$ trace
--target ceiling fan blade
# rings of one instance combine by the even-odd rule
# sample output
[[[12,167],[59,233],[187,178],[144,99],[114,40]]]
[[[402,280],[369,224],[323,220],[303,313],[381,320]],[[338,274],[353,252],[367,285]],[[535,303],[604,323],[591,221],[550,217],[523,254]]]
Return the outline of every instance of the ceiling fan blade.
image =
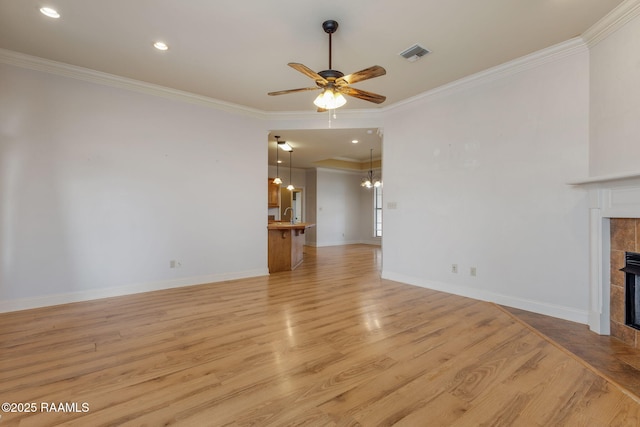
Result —
[[[385,75],[386,71],[383,67],[375,65],[375,66],[370,67],[348,75],[343,77],[336,80],[336,83],[340,84],[344,81],[348,84],[352,84],[361,81],[380,76]]]
[[[316,87],[312,87],[307,88],[302,88],[287,90],[273,92],[269,92],[268,95],[273,96],[286,94],[291,93],[307,91],[313,90],[317,90],[320,88]]]
[[[341,87],[338,91],[344,94],[367,101],[379,104],[384,102],[386,99],[386,97],[381,95],[350,87]]]
[[[327,84],[328,82],[327,80],[317,73],[304,65],[299,63],[288,63],[289,66],[311,78],[317,82],[319,81],[323,84]]]
[[[318,107],[317,110],[317,112],[326,112],[327,110],[328,109]]]

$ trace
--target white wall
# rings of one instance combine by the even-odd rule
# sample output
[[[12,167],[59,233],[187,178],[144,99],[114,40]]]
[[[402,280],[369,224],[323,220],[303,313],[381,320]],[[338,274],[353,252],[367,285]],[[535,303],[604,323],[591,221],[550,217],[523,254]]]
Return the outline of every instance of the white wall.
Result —
[[[640,17],[636,17],[591,48],[590,77],[591,100],[590,159],[590,176],[597,176],[640,172],[640,94]]]
[[[267,132],[259,120],[206,107],[6,65],[0,64],[0,281],[0,307],[2,311],[166,287],[267,274],[266,243],[266,218]],[[181,268],[170,269],[170,260],[180,261]],[[233,186],[243,191],[229,191]]]
[[[470,79],[468,84],[458,83],[406,105],[391,109],[385,117],[384,168],[384,190],[383,277],[454,293],[492,301],[586,323],[588,298],[588,270],[587,207],[585,193],[565,184],[576,177],[586,176],[588,163],[588,51],[584,47],[571,55],[536,62],[534,68],[496,73],[502,78]],[[460,272],[454,275],[450,269],[455,262]],[[470,276],[470,267],[477,267],[477,277]],[[389,209],[389,202],[398,204],[396,209]]]
[[[361,224],[366,217],[371,215],[372,208],[362,212],[361,196],[364,190],[360,185],[362,174],[351,172],[326,169],[317,169],[316,210],[316,246],[328,246],[361,243],[366,239],[361,233],[362,229]]]

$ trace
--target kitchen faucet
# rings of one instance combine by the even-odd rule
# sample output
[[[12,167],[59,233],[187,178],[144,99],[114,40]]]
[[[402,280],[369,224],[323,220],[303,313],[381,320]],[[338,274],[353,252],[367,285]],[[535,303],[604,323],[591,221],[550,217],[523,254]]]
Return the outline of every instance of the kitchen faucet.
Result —
[[[291,211],[290,216],[290,223],[293,224],[294,224],[293,210],[292,207],[287,207],[284,212],[283,215],[284,216],[286,216],[287,212],[288,211],[290,210]]]

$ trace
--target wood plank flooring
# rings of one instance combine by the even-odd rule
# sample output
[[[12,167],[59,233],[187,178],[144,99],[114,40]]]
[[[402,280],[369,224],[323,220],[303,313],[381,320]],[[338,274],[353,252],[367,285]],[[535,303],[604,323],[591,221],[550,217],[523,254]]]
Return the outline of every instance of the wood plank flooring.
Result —
[[[380,250],[374,246],[354,245],[314,249],[306,246],[306,259],[297,270],[264,277],[189,287],[4,314],[0,314],[0,401],[37,404],[36,412],[1,412],[0,426],[140,426],[144,425],[223,426],[628,426],[640,426],[640,403],[496,305],[380,279]],[[69,403],[68,412],[42,411],[41,404]]]
[[[620,340],[611,336],[602,336],[590,331],[586,325],[554,318],[513,308],[502,307],[508,312],[515,316],[543,335],[582,360],[601,375],[622,387],[635,396],[640,402],[640,350],[630,347]]]

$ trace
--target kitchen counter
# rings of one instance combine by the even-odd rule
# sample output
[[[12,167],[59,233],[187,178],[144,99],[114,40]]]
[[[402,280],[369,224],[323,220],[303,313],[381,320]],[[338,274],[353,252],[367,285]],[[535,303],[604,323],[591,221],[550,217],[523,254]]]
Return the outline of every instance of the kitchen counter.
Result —
[[[268,229],[268,260],[269,272],[273,273],[281,271],[289,271],[294,269],[302,263],[303,259],[304,234],[306,229],[315,226],[315,224],[306,223],[270,222],[267,227]]]

